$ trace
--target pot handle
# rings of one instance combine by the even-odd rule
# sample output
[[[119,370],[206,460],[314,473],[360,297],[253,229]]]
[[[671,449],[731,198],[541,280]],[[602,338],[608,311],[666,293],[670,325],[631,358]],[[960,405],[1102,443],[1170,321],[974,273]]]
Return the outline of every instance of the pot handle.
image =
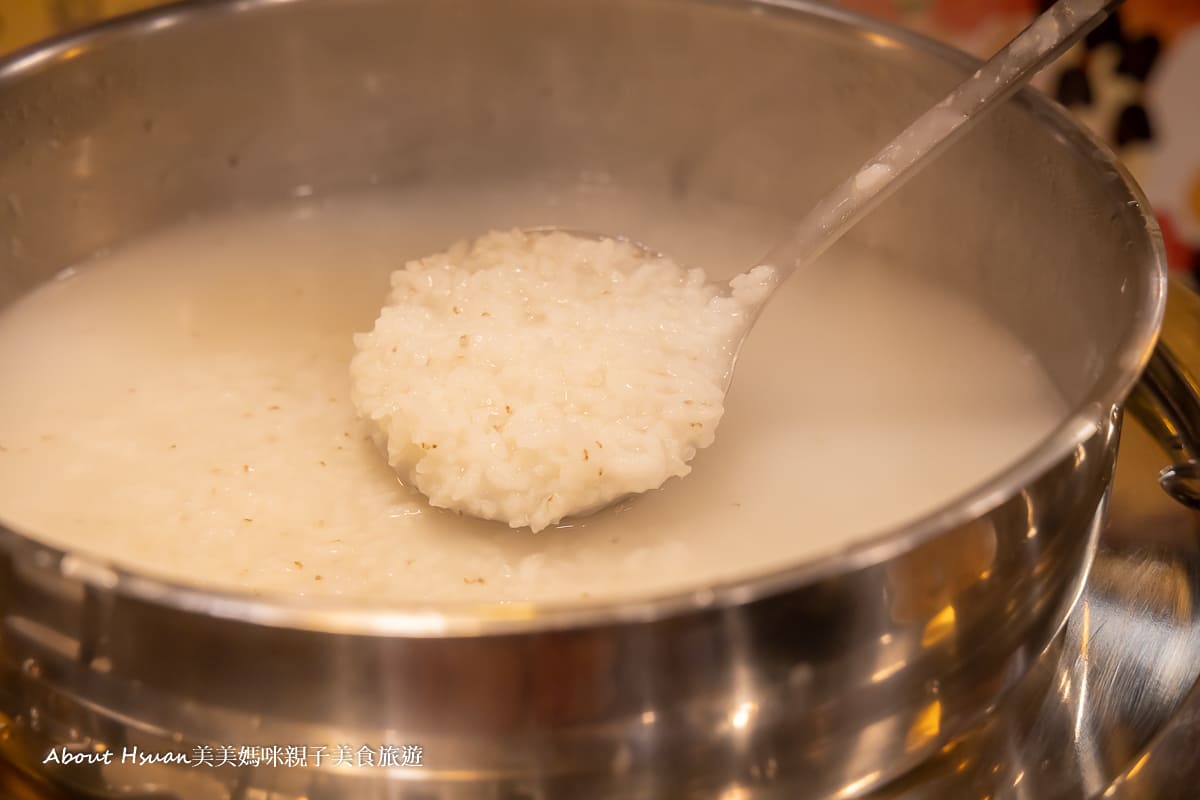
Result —
[[[1141,379],[1130,396],[1127,408],[1154,437],[1171,459],[1171,464],[1160,472],[1159,483],[1170,496],[1185,506],[1200,510],[1200,381],[1196,380],[1200,372],[1200,296],[1177,279],[1172,279],[1168,295],[1166,316],[1161,337]]]

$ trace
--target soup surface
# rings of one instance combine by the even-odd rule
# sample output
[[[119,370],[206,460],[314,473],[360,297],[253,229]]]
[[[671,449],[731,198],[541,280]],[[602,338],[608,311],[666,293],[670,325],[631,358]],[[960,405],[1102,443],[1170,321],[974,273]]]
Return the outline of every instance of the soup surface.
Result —
[[[693,474],[619,507],[534,534],[437,510],[399,483],[357,419],[348,395],[352,334],[370,329],[388,290],[388,274],[405,262],[490,229],[549,224],[632,236],[718,279],[744,270],[787,222],[597,185],[557,193],[532,183],[338,197],[188,222],[68,271],[0,314],[0,519],[46,541],[187,583],[259,594],[334,596],[365,605],[440,602],[572,601],[657,593],[744,576],[826,553],[931,511],[1010,465],[1045,436],[1064,413],[1063,403],[1031,354],[975,308],[847,246],[835,251],[816,269],[785,284],[745,345],[715,444],[696,457]]]

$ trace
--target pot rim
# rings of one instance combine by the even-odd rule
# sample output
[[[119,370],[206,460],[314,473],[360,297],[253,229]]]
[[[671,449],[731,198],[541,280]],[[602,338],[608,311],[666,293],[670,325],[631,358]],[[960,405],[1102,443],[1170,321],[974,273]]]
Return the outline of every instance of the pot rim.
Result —
[[[1040,123],[1077,150],[1091,154],[1098,170],[1109,175],[1112,191],[1125,195],[1121,213],[1134,227],[1144,230],[1150,246],[1138,273],[1144,299],[1129,336],[1082,403],[1078,403],[1050,434],[1021,460],[919,518],[801,562],[715,584],[612,601],[540,603],[448,603],[376,607],[280,596],[265,597],[224,589],[205,589],[169,579],[147,576],[99,558],[45,544],[0,519],[0,545],[21,563],[57,572],[94,590],[187,612],[259,625],[347,635],[428,637],[515,634],[654,621],[691,612],[743,605],[839,574],[881,563],[989,512],[1064,459],[1109,422],[1139,379],[1155,348],[1164,317],[1168,277],[1165,249],[1159,227],[1145,195],[1109,147],[1055,102],[1027,86],[1011,98]],[[268,6],[323,0],[179,0],[160,7],[121,16],[38,43],[0,59],[0,87],[96,47],[212,16],[249,12]],[[812,0],[690,0],[696,2],[788,17],[803,16],[852,29],[878,46],[900,46],[920,51],[969,73],[982,62],[967,53],[892,24]]]

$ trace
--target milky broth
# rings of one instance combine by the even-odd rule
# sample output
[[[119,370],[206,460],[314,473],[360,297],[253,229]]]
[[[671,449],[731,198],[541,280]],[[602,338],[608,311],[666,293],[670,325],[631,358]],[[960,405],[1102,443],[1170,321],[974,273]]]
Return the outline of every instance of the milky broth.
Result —
[[[399,484],[356,417],[348,397],[352,333],[369,330],[387,293],[387,274],[407,261],[488,229],[551,224],[629,235],[719,278],[744,270],[786,223],[726,208],[703,207],[604,186],[556,194],[532,183],[333,198],[197,221],[140,240],[66,273],[0,314],[0,519],[49,542],[191,584],[257,593],[330,597],[371,605],[434,601],[565,601],[658,593],[771,570],[828,552],[921,515],[981,483],[1032,449],[1064,415],[1064,405],[1035,360],[1010,335],[968,304],[845,245],[782,289],[744,348],[716,443],[696,458],[692,475],[607,512],[535,534],[436,510]]]

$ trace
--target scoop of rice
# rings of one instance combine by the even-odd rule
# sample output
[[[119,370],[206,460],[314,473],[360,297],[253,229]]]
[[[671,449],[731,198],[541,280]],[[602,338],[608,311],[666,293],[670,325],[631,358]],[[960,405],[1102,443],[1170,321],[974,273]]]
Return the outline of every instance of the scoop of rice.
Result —
[[[763,266],[734,280],[732,296],[724,296],[706,282],[702,270],[685,270],[668,259],[650,256],[633,244],[613,239],[593,240],[564,233],[495,232],[406,265],[391,276],[391,294],[371,332],[355,336],[356,353],[351,366],[354,401],[360,414],[374,425],[392,467],[434,505],[537,530],[629,495],[657,488],[672,476],[685,476],[698,449],[711,445],[722,413],[725,378],[749,313],[765,296],[774,273]]]

